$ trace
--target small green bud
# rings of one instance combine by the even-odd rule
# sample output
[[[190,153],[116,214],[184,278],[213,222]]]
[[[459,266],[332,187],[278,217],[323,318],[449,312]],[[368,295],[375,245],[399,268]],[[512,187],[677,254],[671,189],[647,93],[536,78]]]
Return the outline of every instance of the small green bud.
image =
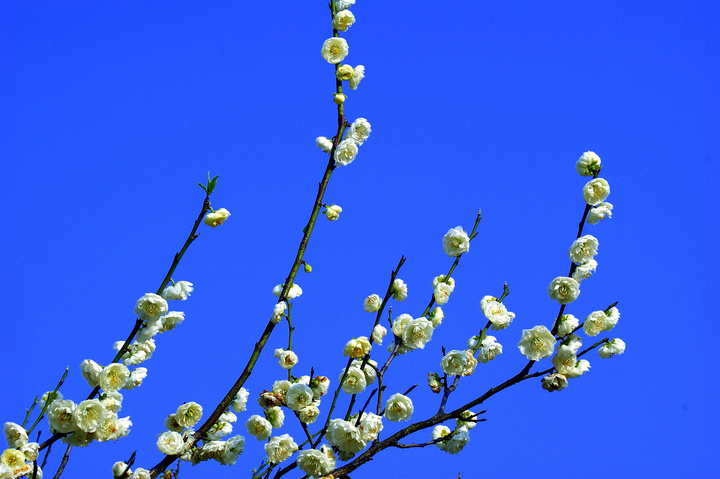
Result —
[[[312,272],[312,268],[309,264],[305,263],[304,266],[304,272],[306,273],[310,273]]]

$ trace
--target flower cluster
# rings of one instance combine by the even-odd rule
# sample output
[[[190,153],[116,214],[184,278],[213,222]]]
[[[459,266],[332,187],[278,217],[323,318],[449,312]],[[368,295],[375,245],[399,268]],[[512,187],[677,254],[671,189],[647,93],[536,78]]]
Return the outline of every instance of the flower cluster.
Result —
[[[582,327],[583,332],[590,337],[596,336],[602,332],[611,330],[618,322],[619,312],[614,305],[605,310],[591,312],[581,325],[578,319],[571,314],[562,314],[558,317],[555,325],[557,337],[561,341],[552,359],[555,371],[542,379],[541,386],[549,391],[558,391],[567,387],[568,379],[576,378],[589,370],[591,366],[587,360],[578,358],[578,351],[582,343],[580,337],[573,333]],[[598,250],[599,242],[594,235],[584,235],[577,238],[570,247],[568,254],[572,262],[571,277],[556,277],[548,287],[548,296],[562,305],[566,305],[574,301],[580,293],[579,285],[596,271],[598,263],[594,258]],[[584,153],[576,163],[576,169],[580,175],[594,177],[583,188],[583,197],[587,205],[587,223],[596,225],[600,220],[610,216],[614,205],[605,202],[610,192],[609,184],[605,179],[596,177],[602,168],[599,156],[591,151]],[[533,330],[542,329],[542,335],[538,332],[531,336],[530,330],[525,330],[519,346],[522,353],[532,360],[551,356],[556,339],[544,326],[536,326]],[[624,353],[625,344],[622,340],[617,338],[612,340],[606,340],[598,352],[603,359]]]

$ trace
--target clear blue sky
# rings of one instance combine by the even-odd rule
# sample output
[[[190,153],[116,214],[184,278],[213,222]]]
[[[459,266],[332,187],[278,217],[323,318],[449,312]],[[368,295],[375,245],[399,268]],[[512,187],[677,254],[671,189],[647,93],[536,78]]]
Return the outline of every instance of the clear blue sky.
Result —
[[[438,400],[424,385],[426,372],[438,369],[442,348],[459,349],[484,323],[477,303],[486,294],[499,295],[506,280],[512,291],[505,304],[518,315],[510,328],[497,334],[505,353],[461,383],[450,404],[459,404],[514,375],[525,363],[516,346],[522,330],[551,322],[558,308],[545,294],[549,281],[569,270],[568,251],[584,206],[574,162],[587,149],[600,154],[612,190],[613,218],[585,230],[600,239],[597,274],[582,284],[582,296],[566,310],[580,317],[619,300],[620,322],[610,334],[626,340],[627,353],[608,361],[590,353],[591,371],[561,392],[549,394],[532,379],[487,401],[487,421],[471,431],[471,442],[459,456],[450,456],[434,448],[388,451],[352,476],[409,478],[546,477],[708,477],[717,473],[719,415],[715,344],[719,316],[717,204],[720,60],[717,28],[720,12],[717,2],[418,2],[400,5],[358,0],[346,63],[366,66],[366,77],[346,103],[347,118],[367,117],[374,130],[354,163],[335,172],[325,199],[344,207],[339,222],[319,221],[305,258],[315,270],[296,279],[305,292],[295,303],[296,347],[303,375],[312,367],[335,382],[343,364],[342,347],[350,337],[369,334],[371,318],[361,307],[365,295],[382,292],[401,254],[408,258],[400,276],[409,285],[410,297],[392,310],[419,315],[429,300],[432,278],[450,267],[439,240],[457,224],[470,228],[479,207],[484,211],[480,232],[456,272],[457,287],[445,309],[447,318],[425,349],[397,359],[386,382],[390,394],[421,383],[413,393],[417,420],[433,414]],[[138,450],[137,465],[149,468],[161,458],[154,444],[165,417],[185,401],[196,401],[211,410],[240,372],[275,303],[270,289],[287,276],[327,158],[314,145],[314,137],[334,134],[333,68],[320,57],[321,43],[332,34],[326,2],[72,2],[25,1],[0,4],[0,148],[5,186],[0,191],[4,223],[0,246],[3,346],[0,350],[0,421],[20,422],[33,397],[53,387],[66,365],[72,369],[62,393],[78,402],[89,392],[77,365],[88,357],[105,364],[132,326],[135,300],[159,285],[201,206],[203,193],[196,185],[209,171],[220,176],[212,204],[233,214],[221,229],[204,228],[173,278],[193,282],[197,290],[180,307],[188,318],[177,330],[159,337],[144,386],[127,393],[121,416],[131,415],[132,434],[118,442],[74,450],[63,478],[109,477],[112,464]],[[243,435],[246,417],[260,412],[253,398],[283,375],[271,351],[286,344],[286,334],[278,328],[249,383],[251,407],[235,428]],[[247,449],[233,469],[213,464],[181,467],[182,478],[245,477],[262,459],[262,445],[247,435]],[[46,472],[50,477],[64,448],[56,445]]]

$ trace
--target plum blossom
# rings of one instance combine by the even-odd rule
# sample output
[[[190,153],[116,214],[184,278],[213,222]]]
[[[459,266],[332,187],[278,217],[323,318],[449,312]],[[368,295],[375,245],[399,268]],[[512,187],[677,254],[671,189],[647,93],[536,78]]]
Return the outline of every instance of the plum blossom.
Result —
[[[547,328],[543,325],[539,325],[530,329],[526,329],[522,331],[521,339],[518,344],[521,353],[529,359],[535,361],[551,356],[553,352],[556,340]]]
[[[461,226],[459,226],[450,229],[443,238],[443,248],[446,254],[451,257],[456,257],[469,251],[469,238],[466,232]]]

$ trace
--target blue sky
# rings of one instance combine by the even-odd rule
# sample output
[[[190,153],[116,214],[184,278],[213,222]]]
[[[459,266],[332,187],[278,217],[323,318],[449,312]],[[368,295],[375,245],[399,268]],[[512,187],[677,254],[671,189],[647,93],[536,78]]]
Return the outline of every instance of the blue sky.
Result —
[[[718,312],[716,196],[720,67],[716,27],[720,14],[716,2],[515,2],[454,4],[423,2],[390,9],[386,3],[359,0],[353,10],[358,22],[344,35],[350,46],[349,64],[366,66],[366,77],[345,103],[347,119],[368,118],[374,130],[353,163],[335,171],[325,198],[344,207],[339,222],[319,221],[305,258],[314,270],[297,278],[305,293],[294,304],[295,340],[303,375],[311,368],[337,382],[345,341],[370,332],[371,320],[361,307],[366,295],[382,292],[401,254],[408,258],[399,276],[410,286],[407,301],[393,304],[393,313],[421,314],[432,292],[431,279],[450,268],[440,240],[451,226],[470,228],[479,207],[484,217],[477,237],[455,273],[457,287],[445,309],[446,319],[425,349],[396,359],[386,381],[389,395],[420,383],[412,395],[418,420],[434,413],[438,400],[424,385],[426,372],[439,369],[440,348],[458,349],[484,325],[478,305],[484,294],[499,295],[506,281],[512,290],[505,303],[517,316],[511,327],[496,334],[505,352],[459,385],[450,402],[459,405],[516,373],[526,363],[515,346],[523,329],[551,322],[558,308],[545,294],[549,280],[568,273],[568,250],[582,213],[581,178],[573,163],[586,149],[599,153],[612,191],[613,218],[585,229],[600,240],[597,271],[567,311],[581,317],[619,300],[620,322],[610,335],[626,340],[627,353],[608,361],[590,353],[591,371],[561,392],[549,394],[531,379],[487,401],[486,421],[471,431],[471,443],[456,457],[433,448],[386,451],[352,477],[570,477],[707,477],[716,473],[718,375],[714,367]],[[28,2],[0,4],[0,138],[5,186],[0,192],[6,222],[0,240],[4,343],[0,351],[2,421],[20,422],[34,396],[52,388],[66,366],[71,370],[62,393],[79,402],[89,391],[77,368],[82,360],[110,361],[113,342],[127,337],[136,299],[158,287],[200,208],[204,193],[196,185],[209,172],[220,175],[212,206],[228,208],[233,216],[219,229],[204,228],[173,277],[195,283],[195,293],[180,306],[188,319],[176,330],[159,337],[146,383],[126,395],[121,416],[131,415],[132,434],[118,442],[74,450],[63,478],[109,477],[111,465],[138,450],[138,465],[149,468],[161,458],[154,444],[166,417],[184,401],[197,401],[210,411],[239,374],[275,303],[270,290],[288,275],[326,160],[313,138],[334,135],[333,69],[318,53],[332,31],[324,1],[261,6],[253,2],[74,2]],[[182,477],[245,477],[262,459],[262,445],[249,436],[246,449],[235,467],[182,465]],[[248,386],[252,398],[284,375],[271,354],[287,340],[285,331],[277,328]],[[47,469],[52,474],[63,449],[56,445]],[[261,409],[252,402],[235,429]]]

